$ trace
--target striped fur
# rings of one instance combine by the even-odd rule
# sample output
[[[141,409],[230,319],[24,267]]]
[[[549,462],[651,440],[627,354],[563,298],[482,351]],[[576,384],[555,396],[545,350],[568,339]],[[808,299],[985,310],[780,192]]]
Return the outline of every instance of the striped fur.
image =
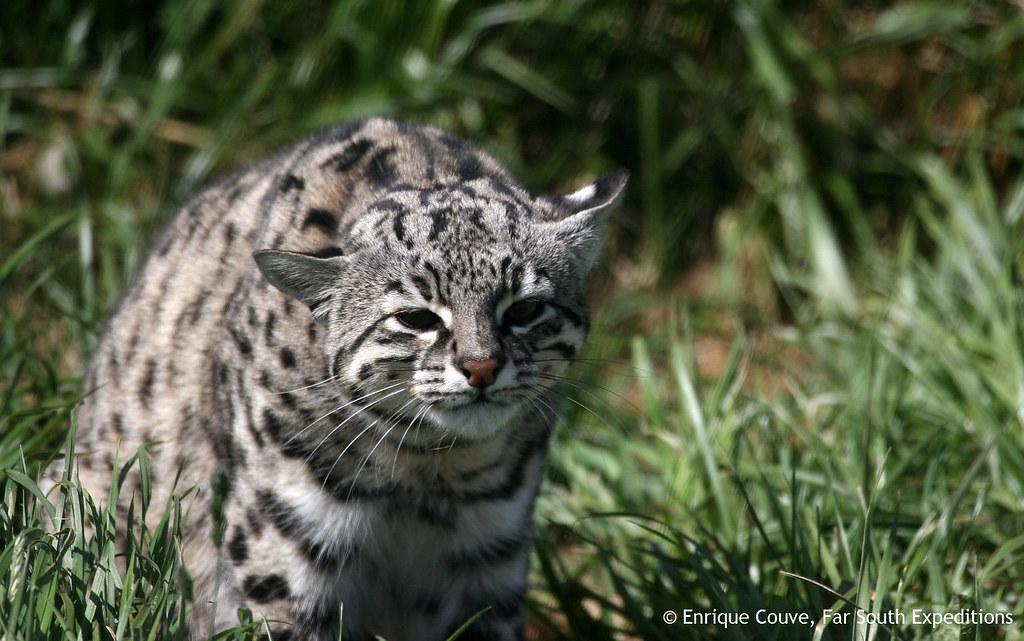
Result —
[[[542,474],[559,379],[584,342],[589,319],[581,284],[597,252],[604,213],[625,183],[625,172],[613,173],[569,196],[530,197],[491,156],[444,132],[374,119],[332,130],[213,185],[184,207],[165,231],[110,322],[87,372],[88,395],[79,415],[77,472],[96,497],[106,496],[115,452],[129,453],[150,441],[155,505],[168,496],[180,461],[186,461],[178,490],[196,486],[185,555],[199,606],[191,623],[196,636],[232,625],[241,606],[273,620],[274,638],[336,639],[344,606],[344,639],[443,639],[478,611],[490,608],[463,639],[522,639],[532,508]],[[209,508],[211,478],[221,469],[228,471],[227,528],[222,550],[214,546]]]

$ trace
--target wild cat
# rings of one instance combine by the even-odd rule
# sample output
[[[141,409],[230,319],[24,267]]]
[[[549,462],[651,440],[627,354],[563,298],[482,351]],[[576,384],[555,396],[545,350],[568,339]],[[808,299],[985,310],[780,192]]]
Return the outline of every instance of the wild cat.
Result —
[[[194,583],[196,611],[190,626],[195,637],[236,624],[241,606],[269,619],[274,639],[337,639],[342,626],[345,641],[381,636],[391,641],[444,639],[479,611],[487,611],[461,639],[523,639],[531,520],[553,423],[559,382],[585,341],[590,317],[583,293],[584,278],[597,256],[606,213],[626,183],[627,171],[614,172],[569,195],[531,197],[495,159],[465,141],[436,129],[373,119],[333,129],[216,183],[187,204],[164,232],[107,327],[88,368],[76,442],[78,474],[95,497],[107,496],[114,457],[151,442],[153,505],[162,505],[184,460],[179,489],[197,487],[183,554]],[[222,548],[215,546],[210,512],[211,478],[226,471],[229,489],[224,505],[227,527]],[[139,480],[130,476],[121,500],[127,501]]]

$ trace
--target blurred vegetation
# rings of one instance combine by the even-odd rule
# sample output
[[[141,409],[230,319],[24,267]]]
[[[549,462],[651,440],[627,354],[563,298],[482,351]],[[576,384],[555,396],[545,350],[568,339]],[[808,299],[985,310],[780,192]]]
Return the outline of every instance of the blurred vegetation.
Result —
[[[1024,617],[1022,571],[1024,335],[1021,292],[1024,132],[1024,14],[1015,2],[710,0],[417,1],[355,0],[334,2],[7,0],[0,11],[0,484],[5,489],[0,533],[0,634],[6,639],[123,638],[182,633],[173,576],[177,512],[155,536],[163,545],[128,578],[110,566],[112,524],[92,537],[44,531],[43,512],[96,509],[70,484],[47,510],[32,480],[42,462],[60,453],[78,399],[84,356],[159,227],[204,182],[323,127],[372,114],[429,123],[473,139],[497,155],[534,191],[570,189],[602,172],[626,166],[634,175],[613,229],[592,348],[579,365],[541,505],[535,634],[581,638],[807,639],[808,630],[776,626],[733,628],[666,626],[662,610],[822,612],[823,608],[982,608]],[[820,626],[813,639],[1022,638],[1018,625],[970,627]],[[155,590],[157,609],[145,610],[146,590]]]
[[[66,159],[64,192],[100,204],[112,200],[161,219],[210,174],[232,168],[321,127],[374,113],[430,122],[480,141],[498,153],[533,188],[550,188],[622,165],[636,172],[622,230],[629,251],[645,242],[660,278],[669,280],[707,246],[720,213],[738,211],[791,250],[813,254],[808,210],[815,210],[840,238],[896,227],[909,211],[916,177],[905,156],[915,151],[937,152],[953,165],[968,151],[982,151],[998,180],[1013,176],[1021,156],[1021,17],[1017,6],[1006,2],[788,3],[763,0],[686,2],[582,0],[491,3],[432,0],[423,2],[370,1],[282,3],[208,0],[154,3],[56,2],[42,8],[30,2],[9,2],[0,16],[5,170],[21,174],[42,153],[39,145],[58,144]],[[806,183],[818,187],[817,202],[801,203],[791,193]],[[868,211],[871,228],[861,231],[851,211]]]

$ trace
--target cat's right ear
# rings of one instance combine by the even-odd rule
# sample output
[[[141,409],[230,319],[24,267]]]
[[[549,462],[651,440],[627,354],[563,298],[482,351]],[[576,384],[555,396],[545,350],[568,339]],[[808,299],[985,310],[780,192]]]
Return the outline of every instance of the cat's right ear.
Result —
[[[553,209],[557,218],[540,223],[574,250],[588,270],[596,261],[601,238],[606,222],[608,212],[621,194],[629,176],[629,172],[624,168],[601,177],[594,182],[570,194],[542,197]]]
[[[336,288],[340,276],[344,257],[321,257],[295,252],[268,249],[255,252],[254,259],[264,278],[277,289],[307,305],[318,322],[326,320],[327,307],[322,304],[330,299]]]

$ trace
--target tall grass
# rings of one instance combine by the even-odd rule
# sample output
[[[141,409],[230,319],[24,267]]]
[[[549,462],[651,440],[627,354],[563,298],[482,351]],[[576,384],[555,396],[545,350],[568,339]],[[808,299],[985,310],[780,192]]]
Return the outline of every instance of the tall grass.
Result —
[[[115,483],[102,508],[66,474],[57,491],[45,496],[21,463],[4,467],[0,476],[5,508],[0,519],[0,541],[5,542],[0,558],[0,576],[4,577],[0,603],[0,629],[5,639],[143,638],[156,639],[186,639],[179,550],[183,532],[183,511],[178,498],[166,506],[156,506],[165,516],[153,531],[143,524],[149,505],[148,484],[144,483],[139,500],[130,502],[126,514],[117,514],[113,507],[120,483]],[[149,468],[142,451],[113,474],[121,482],[136,461],[145,470]],[[123,549],[118,549],[116,539],[119,535],[125,543]]]
[[[135,506],[135,514],[115,515],[68,480],[46,498],[35,483],[42,464],[61,454],[80,394],[83,359],[157,229],[200,183],[318,128],[360,116],[381,114],[435,124],[482,142],[536,190],[569,188],[594,174],[625,165],[635,175],[613,231],[590,354],[577,365],[539,514],[535,632],[552,638],[749,639],[1020,638],[1023,471],[1021,277],[1024,184],[1020,179],[1024,16],[1008,2],[819,3],[597,0],[492,2],[221,2],[13,2],[0,9],[0,481],[0,634],[4,639],[181,638],[188,585],[177,564],[185,504]],[[852,613],[981,610],[1015,615],[1009,626],[820,624],[825,608]],[[761,609],[812,616],[816,626],[667,624],[663,612],[754,613]],[[150,532],[138,517],[145,510],[167,510],[162,526]],[[252,638],[261,625],[249,619],[225,638]],[[126,550],[114,549],[114,532],[129,533]],[[97,525],[91,534],[80,527],[88,514]]]
[[[587,472],[570,466],[608,456],[608,438],[596,418],[579,415],[556,460],[576,482],[570,492],[542,504],[544,514],[598,548],[586,562],[565,563],[551,544],[542,550],[541,566],[560,620],[564,616],[577,638],[613,638],[616,626],[645,638],[770,638],[774,639],[925,638],[1017,638],[1024,611],[1018,599],[1024,565],[1024,534],[1020,531],[1023,435],[1021,429],[1022,377],[1021,220],[1022,182],[1001,197],[976,159],[965,177],[954,176],[934,157],[917,161],[924,188],[916,200],[920,221],[906,223],[893,255],[877,253],[858,267],[860,283],[851,309],[826,312],[813,292],[808,291],[794,323],[773,329],[769,346],[741,332],[717,380],[700,380],[692,332],[684,325],[665,338],[634,342],[635,372],[646,392],[642,418],[613,464]],[[760,609],[807,613],[818,625],[813,631],[800,626],[664,626],[662,611],[755,613]],[[1014,625],[913,625],[913,611],[955,612],[961,609],[1011,615]],[[806,266],[779,256],[775,266],[781,283],[799,290]],[[757,389],[752,370],[767,367],[785,382],[785,393],[766,395]],[[905,613],[905,625],[858,625],[856,613]],[[820,625],[824,609],[851,612],[850,624]],[[619,487],[618,495],[589,490],[603,474],[599,488]],[[926,240],[932,250],[927,258],[911,250]],[[619,479],[647,479],[642,492],[629,492],[637,483]],[[586,599],[599,606],[590,611],[578,604]],[[681,306],[682,319],[695,315]]]

